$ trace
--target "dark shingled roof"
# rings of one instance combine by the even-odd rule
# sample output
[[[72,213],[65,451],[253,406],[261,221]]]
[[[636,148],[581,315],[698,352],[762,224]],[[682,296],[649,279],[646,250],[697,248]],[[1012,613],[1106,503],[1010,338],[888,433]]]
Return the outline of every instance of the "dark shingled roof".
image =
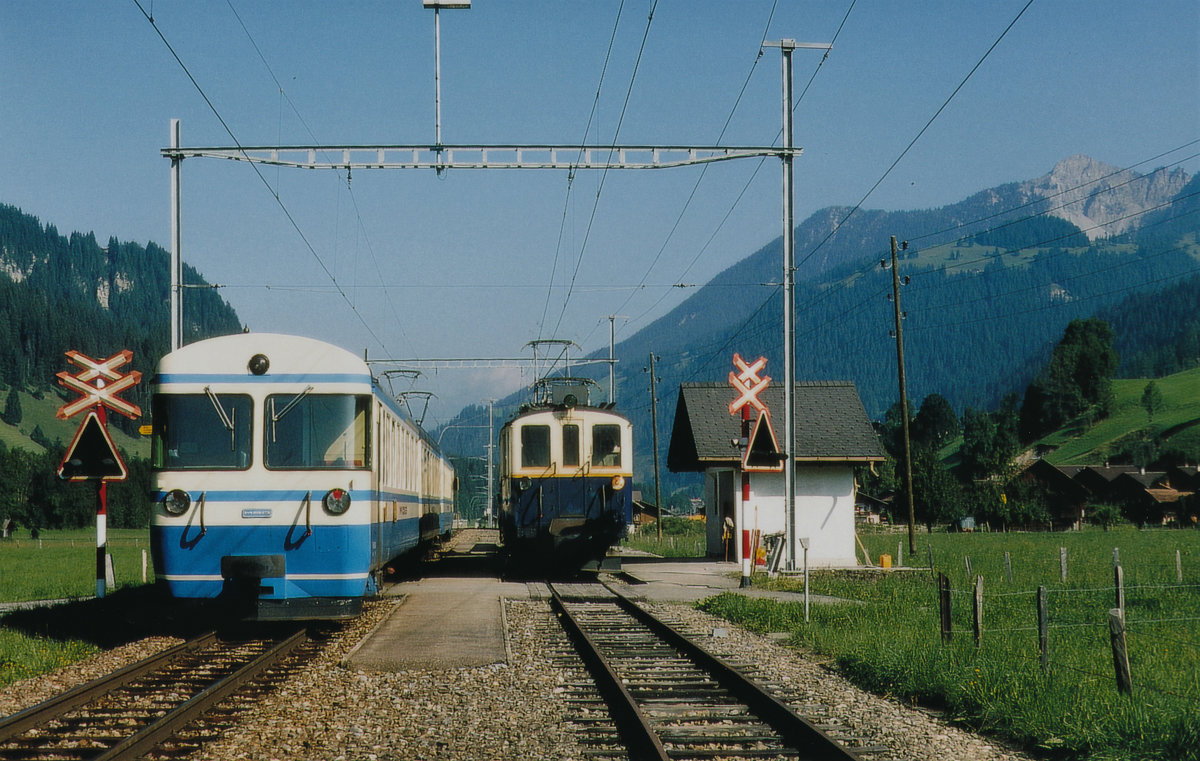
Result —
[[[796,460],[802,462],[854,462],[883,461],[884,453],[853,383],[849,381],[796,382],[794,395],[795,415]],[[668,468],[673,472],[700,471],[711,466],[725,464],[741,464],[741,451],[731,442],[741,436],[740,415],[730,415],[728,407],[737,395],[729,383],[686,383],[681,385],[668,454]],[[781,386],[770,386],[760,396],[772,412],[772,424],[783,448],[784,427],[781,416],[784,405],[784,394]]]

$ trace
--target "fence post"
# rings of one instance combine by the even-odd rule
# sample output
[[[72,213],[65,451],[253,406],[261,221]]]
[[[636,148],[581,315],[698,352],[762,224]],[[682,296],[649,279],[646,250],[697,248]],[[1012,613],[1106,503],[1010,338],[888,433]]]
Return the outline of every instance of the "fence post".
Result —
[[[943,643],[949,643],[952,638],[951,595],[949,578],[943,573],[938,573],[938,580],[939,604],[940,616],[941,636]]]
[[[1181,555],[1180,550],[1177,549],[1175,553],[1175,560],[1177,583],[1183,584],[1183,577],[1181,561]]]
[[[1041,669],[1045,670],[1049,665],[1048,650],[1048,605],[1047,590],[1044,585],[1037,588],[1037,598],[1038,637]]]
[[[142,583],[145,584],[148,580],[148,572],[147,551],[143,548],[141,551],[141,559]]]
[[[903,541],[897,543],[896,562],[896,567],[903,567]]]
[[[927,545],[928,561],[928,566],[932,575],[934,568],[934,562],[933,553],[931,545]]]
[[[1125,594],[1123,578],[1123,567],[1118,563],[1114,568],[1115,603],[1117,608],[1124,612],[1125,604]]]
[[[982,643],[983,623],[982,619],[983,615],[983,576],[976,576],[974,592],[974,614],[973,618],[974,624],[974,634],[976,647],[979,648]]]
[[[1007,550],[1004,554],[1005,560],[1005,567],[1006,579],[1007,583],[1011,584],[1013,580],[1012,576],[1011,559],[1010,554]]]
[[[1132,693],[1132,682],[1125,637],[1125,623],[1124,614],[1121,609],[1110,609],[1108,617],[1114,665],[1118,689],[1122,693],[1128,695]]]
[[[968,579],[972,576],[972,572],[971,563],[969,555],[965,555],[964,558],[965,567]]]
[[[1067,578],[1067,547],[1060,547],[1060,573],[1062,582],[1066,582]]]
[[[1113,563],[1114,567],[1120,565],[1119,547],[1113,547]]]

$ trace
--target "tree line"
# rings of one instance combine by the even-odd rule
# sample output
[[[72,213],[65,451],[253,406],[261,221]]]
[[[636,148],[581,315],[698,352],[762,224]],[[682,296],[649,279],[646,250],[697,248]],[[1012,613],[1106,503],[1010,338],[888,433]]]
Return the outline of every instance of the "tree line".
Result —
[[[0,394],[3,424],[18,426],[23,418],[18,390],[37,396],[58,393],[54,374],[66,368],[65,351],[72,350],[101,359],[124,349],[133,351],[137,367],[146,374],[169,349],[169,253],[152,242],[144,245],[111,239],[102,247],[92,233],[60,234],[55,225],[47,224],[13,206],[0,204]],[[94,486],[62,482],[55,474],[66,448],[36,426],[29,436],[43,451],[0,445],[0,522],[8,519],[29,528],[69,528],[89,524],[95,512]],[[150,477],[148,461],[126,455],[129,479],[108,485],[109,523],[119,528],[148,526]],[[184,303],[183,328],[189,341],[241,331],[240,321],[232,308],[211,288],[190,288]],[[148,383],[142,383],[121,395],[148,411]],[[132,435],[141,422],[113,414],[108,423]],[[207,285],[194,268],[184,265],[184,283],[191,285]]]
[[[951,524],[968,515],[997,529],[1046,526],[1052,522],[1051,495],[1037,481],[1019,478],[1016,458],[1030,443],[1070,422],[1085,427],[1108,416],[1113,404],[1113,379],[1121,360],[1114,346],[1115,334],[1107,322],[1096,317],[1071,321],[1049,359],[1022,395],[1010,391],[993,410],[967,407],[959,419],[947,399],[936,393],[927,395],[917,410],[902,411],[899,402],[890,408],[877,429],[889,459],[878,473],[864,473],[864,488],[867,493],[896,495],[896,504],[906,503],[907,488],[902,475],[906,455],[902,433],[905,413],[909,417],[913,505],[917,521],[929,527]],[[1104,505],[1094,510],[1092,519],[1107,526],[1122,517],[1141,524],[1145,518],[1134,505]],[[1152,380],[1144,389],[1140,402],[1151,420],[1163,403],[1161,393]],[[1158,461],[1200,459],[1199,452],[1168,454]],[[962,436],[958,450],[948,453],[945,446]]]

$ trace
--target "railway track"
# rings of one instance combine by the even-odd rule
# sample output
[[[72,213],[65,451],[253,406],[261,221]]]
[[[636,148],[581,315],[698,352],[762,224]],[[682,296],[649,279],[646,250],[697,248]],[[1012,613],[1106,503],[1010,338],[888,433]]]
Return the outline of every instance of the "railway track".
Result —
[[[251,701],[318,650],[320,635],[313,639],[307,630],[294,628],[276,637],[224,637],[212,631],[0,720],[0,759],[17,761],[25,759],[111,761],[151,756],[165,758],[187,754],[218,733],[221,722],[228,723],[228,715],[239,711],[236,701]]]
[[[679,629],[659,619],[619,592],[600,584],[551,585],[552,607],[594,680],[596,696],[580,683],[567,699],[577,705],[576,723],[584,727],[583,738],[592,758],[672,759],[801,759],[805,761],[863,761],[888,750],[880,747],[851,747],[849,733],[827,718],[809,720],[744,671],[713,655]],[[608,716],[594,704],[602,699]]]

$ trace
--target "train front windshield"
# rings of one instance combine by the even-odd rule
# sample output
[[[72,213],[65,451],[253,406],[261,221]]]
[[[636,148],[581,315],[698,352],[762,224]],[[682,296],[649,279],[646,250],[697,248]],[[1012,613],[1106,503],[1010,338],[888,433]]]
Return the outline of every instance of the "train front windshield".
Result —
[[[250,467],[252,447],[252,399],[245,395],[210,393],[195,394],[158,394],[152,401],[153,426],[152,455],[153,467],[160,470],[185,469],[244,469]]]
[[[274,469],[360,469],[370,467],[369,422],[372,397],[364,395],[301,393],[269,395],[262,407],[265,466]],[[239,394],[218,394],[207,391],[199,394],[157,394],[152,401],[153,416],[152,463],[156,470],[246,470],[252,465],[254,404],[251,396]]]
[[[267,396],[265,410],[265,463],[268,468],[279,469],[369,468],[369,420],[371,397],[365,396],[311,394],[299,393]]]

